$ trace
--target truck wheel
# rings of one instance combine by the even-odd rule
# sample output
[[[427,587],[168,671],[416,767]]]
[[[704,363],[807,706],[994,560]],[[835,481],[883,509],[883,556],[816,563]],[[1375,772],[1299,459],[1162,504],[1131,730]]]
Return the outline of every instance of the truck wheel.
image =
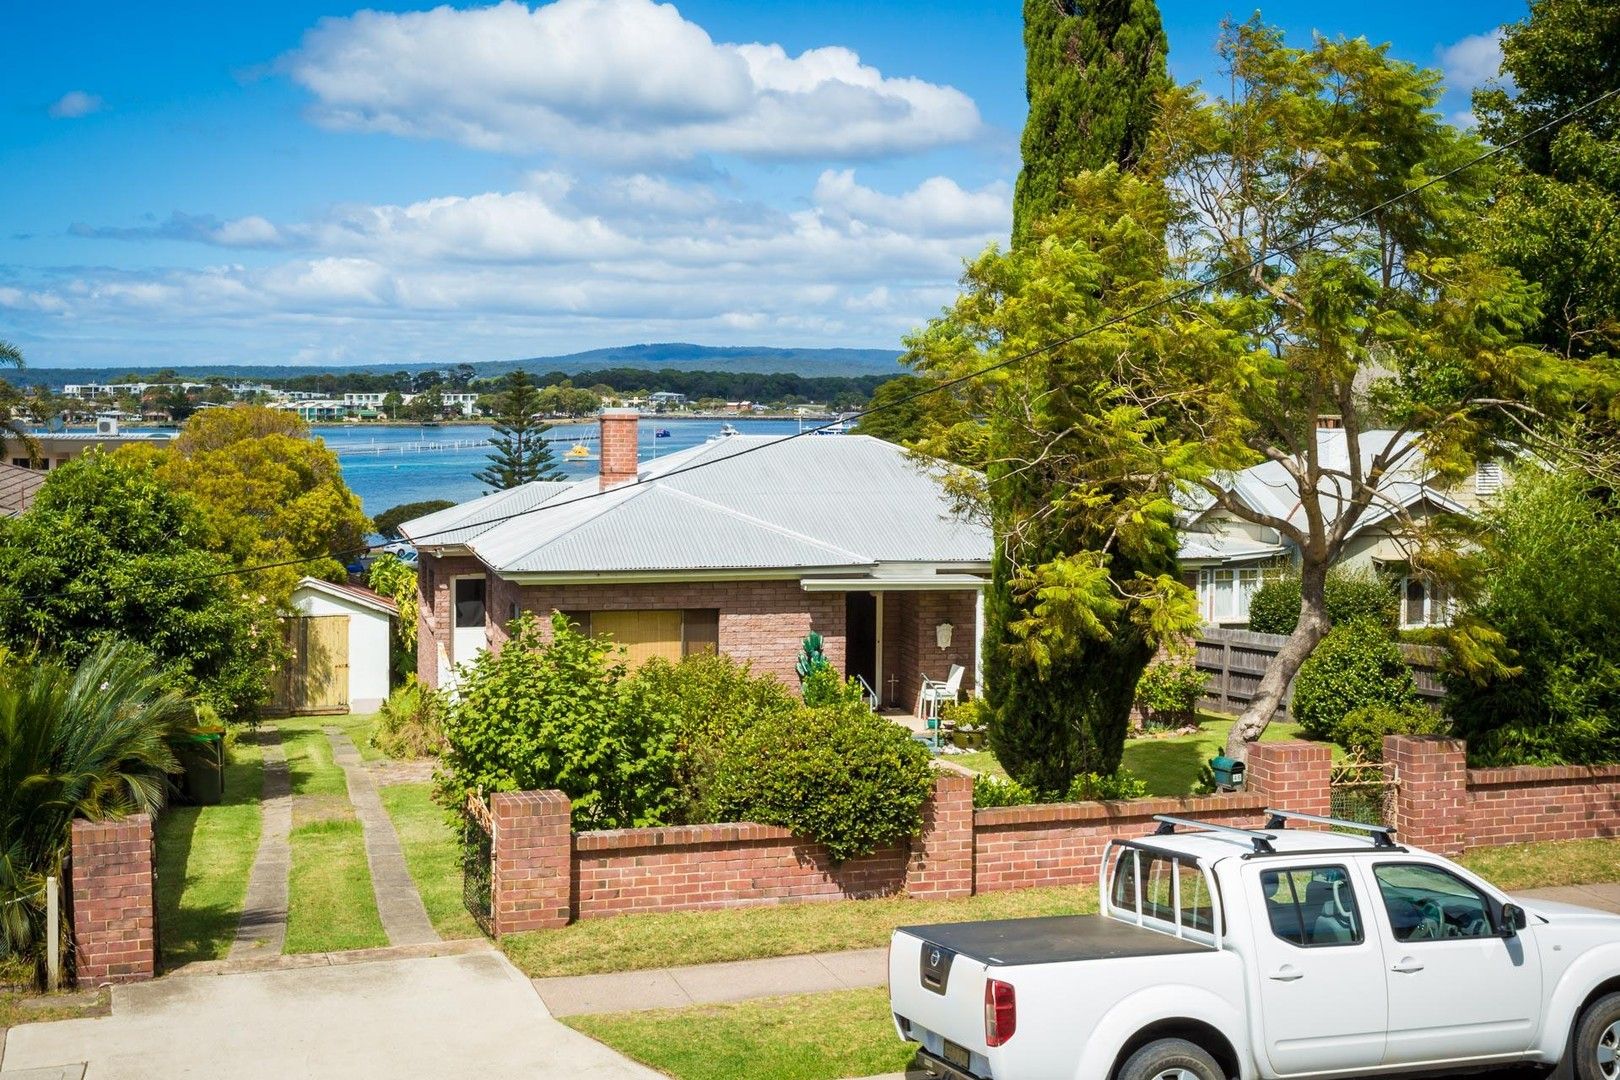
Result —
[[[1620,993],[1613,993],[1600,998],[1585,1010],[1580,1017],[1573,1042],[1575,1074],[1580,1080],[1620,1080]]]
[[[1131,1055],[1117,1075],[1116,1080],[1227,1080],[1224,1073],[1214,1059],[1203,1049],[1190,1041],[1172,1038],[1154,1041],[1144,1046]],[[1604,1076],[1602,1080],[1612,1080],[1611,1076]]]

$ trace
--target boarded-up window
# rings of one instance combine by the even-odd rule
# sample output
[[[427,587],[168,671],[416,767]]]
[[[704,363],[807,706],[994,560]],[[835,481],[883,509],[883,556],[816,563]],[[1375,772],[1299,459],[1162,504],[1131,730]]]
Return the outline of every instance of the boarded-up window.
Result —
[[[679,610],[640,610],[636,611],[592,611],[590,620],[592,637],[608,637],[625,650],[625,660],[633,668],[656,656],[675,662],[681,660],[683,612]]]
[[[718,652],[718,609],[689,609],[684,612],[683,641],[683,655],[705,654],[712,655]]]

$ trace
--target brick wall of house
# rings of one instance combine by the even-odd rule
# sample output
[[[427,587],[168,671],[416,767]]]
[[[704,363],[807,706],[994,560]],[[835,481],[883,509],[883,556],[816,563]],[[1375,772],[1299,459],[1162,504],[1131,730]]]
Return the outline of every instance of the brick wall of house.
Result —
[[[157,965],[154,843],[151,817],[143,814],[106,822],[75,821],[70,832],[69,890],[75,946],[74,967],[78,985],[86,987],[146,980],[155,977]]]
[[[484,572],[485,568],[477,558],[469,556],[436,556],[423,551],[418,560],[418,638],[417,674],[419,682],[432,687],[438,686],[440,653],[450,656],[453,615],[450,596],[452,578]],[[486,591],[486,604],[490,602],[490,594]]]
[[[1154,831],[1154,814],[1189,816],[1212,822],[1244,826],[1259,825],[1266,796],[1257,792],[1187,799],[1163,798],[1110,803],[1092,802],[980,809],[974,813],[974,892],[979,893],[1048,886],[1096,884],[1103,849],[1110,839],[1139,838]]]
[[[953,664],[961,664],[965,670],[961,689],[964,701],[974,688],[976,594],[971,591],[931,592],[889,592],[885,597],[886,635],[888,631],[888,607],[896,607],[900,613],[893,631],[897,646],[895,653],[899,708],[913,709],[916,705],[923,673],[933,680],[944,680]],[[946,649],[939,649],[936,628],[945,621],[953,625],[951,645]],[[885,683],[890,668],[885,668]]]

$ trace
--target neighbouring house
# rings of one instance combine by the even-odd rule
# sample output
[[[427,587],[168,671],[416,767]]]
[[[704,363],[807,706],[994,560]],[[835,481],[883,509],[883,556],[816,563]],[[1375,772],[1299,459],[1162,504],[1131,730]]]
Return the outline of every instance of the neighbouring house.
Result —
[[[1468,514],[1503,485],[1503,471],[1497,462],[1481,463],[1471,483],[1436,486],[1420,451],[1414,450],[1399,467],[1386,474],[1378,489],[1378,496],[1356,523],[1337,565],[1354,570],[1373,570],[1396,579],[1401,602],[1401,625],[1408,628],[1446,624],[1450,604],[1436,584],[1411,571],[1411,526],[1437,513]],[[1236,627],[1248,624],[1250,598],[1266,577],[1298,565],[1298,552],[1290,541],[1274,529],[1241,519],[1200,491],[1189,494],[1183,512],[1179,558],[1185,582],[1195,590],[1207,625]],[[1304,524],[1304,506],[1298,486],[1282,464],[1270,460],[1228,476],[1222,484],[1245,505],[1275,518]],[[1349,475],[1349,457],[1344,429],[1324,424],[1317,429],[1318,449],[1323,468]],[[1316,497],[1329,528],[1345,510],[1350,486],[1333,479],[1330,471]],[[1397,437],[1408,444],[1417,436],[1379,430],[1361,433],[1360,444],[1363,469]]]
[[[407,522],[400,531],[420,552],[418,675],[428,686],[452,685],[457,665],[506,640],[506,625],[522,612],[563,612],[591,634],[610,636],[627,649],[630,662],[716,650],[797,686],[794,665],[803,637],[819,631],[828,659],[841,673],[864,680],[885,705],[913,709],[924,677],[943,681],[954,664],[965,668],[964,691],[975,687],[982,619],[981,593],[990,567],[992,540],[986,526],[958,517],[939,481],[898,446],[869,437],[795,438],[732,436],[651,461],[638,461],[636,410],[611,409],[601,416],[601,477],[573,483],[531,483]]]
[[[391,600],[367,588],[304,577],[294,589],[291,600],[293,613],[283,618],[289,655],[273,679],[271,712],[298,714],[362,713],[376,711],[390,694],[392,622],[398,617],[398,606]]]
[[[45,477],[39,470],[0,462],[0,517],[14,517],[29,509],[39,488],[45,483]]]
[[[17,439],[7,440],[6,447],[9,464],[17,468],[48,470],[59,466],[91,449],[113,450],[120,446],[136,443],[166,445],[175,435],[170,431],[121,431],[118,418],[108,415],[98,416],[96,431],[36,431],[29,433],[34,445],[35,456],[30,456],[29,448]]]

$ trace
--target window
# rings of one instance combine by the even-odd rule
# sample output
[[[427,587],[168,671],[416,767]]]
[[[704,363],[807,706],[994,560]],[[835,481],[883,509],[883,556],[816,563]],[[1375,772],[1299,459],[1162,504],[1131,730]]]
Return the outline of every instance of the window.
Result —
[[[1206,569],[1198,571],[1197,588],[1205,622],[1245,621],[1248,617],[1251,598],[1263,581],[1263,571],[1258,568]]]
[[[696,654],[714,654],[718,652],[719,609],[654,610],[638,610],[564,611],[564,615],[578,632],[589,636],[611,638],[626,650],[628,663],[633,667],[656,655],[672,661]]]
[[[1401,612],[1401,624],[1404,629],[1431,626],[1443,626],[1449,624],[1450,602],[1444,591],[1438,584],[1414,575],[1407,575],[1400,580]]]
[[[1279,938],[1301,947],[1357,944],[1363,940],[1362,926],[1353,888],[1343,867],[1330,866],[1263,871],[1259,878],[1267,914],[1274,934]]]
[[[1449,871],[1429,865],[1408,863],[1384,863],[1374,870],[1395,938],[1403,942],[1493,936],[1496,932],[1491,905],[1484,895]]]
[[[1140,873],[1141,914],[1145,917],[1213,934],[1213,906],[1204,874],[1194,862],[1124,846],[1115,865],[1111,904],[1123,914],[1134,915],[1137,910],[1138,877]]]
[[[1503,477],[1501,464],[1497,462],[1481,462],[1476,466],[1475,487],[1475,493],[1482,496],[1487,495],[1493,495],[1499,493],[1502,487]]]
[[[485,624],[485,599],[486,579],[482,577],[455,579],[453,583],[454,593],[454,625],[458,628],[482,628]]]

